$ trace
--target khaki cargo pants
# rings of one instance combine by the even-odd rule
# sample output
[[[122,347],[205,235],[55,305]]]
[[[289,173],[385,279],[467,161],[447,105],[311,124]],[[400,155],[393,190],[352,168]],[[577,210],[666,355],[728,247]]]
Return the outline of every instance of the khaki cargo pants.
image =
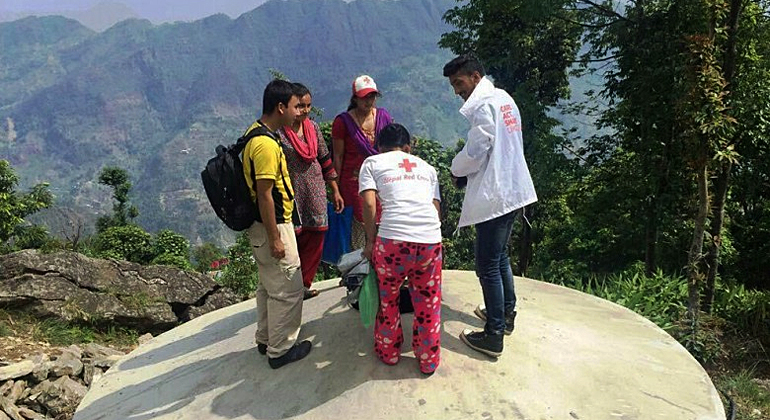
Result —
[[[286,223],[277,225],[285,250],[285,256],[280,260],[274,258],[271,253],[265,226],[259,222],[254,222],[247,232],[258,268],[259,283],[256,294],[257,318],[257,330],[255,336],[257,344],[267,344],[267,353],[269,357],[276,358],[285,354],[295,343],[298,337],[301,323],[304,288],[293,223]]]

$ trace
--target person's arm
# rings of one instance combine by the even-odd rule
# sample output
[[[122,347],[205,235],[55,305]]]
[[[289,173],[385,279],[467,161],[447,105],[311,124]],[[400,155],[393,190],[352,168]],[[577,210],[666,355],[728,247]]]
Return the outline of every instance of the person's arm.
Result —
[[[372,253],[376,238],[376,191],[371,189],[360,192],[363,200],[363,214],[364,228],[366,236],[366,244],[363,251],[363,256],[372,262]]]
[[[327,181],[327,183],[331,189],[332,199],[332,203],[334,207],[336,213],[341,213],[344,208],[344,201],[339,191],[338,184],[336,179],[331,179]]]
[[[338,179],[341,177],[341,173],[345,148],[344,136],[346,135],[344,123],[340,117],[337,117],[333,123],[332,130],[332,145],[333,165],[337,175]]]
[[[282,259],[285,255],[285,249],[277,227],[276,220],[274,202],[272,195],[272,190],[274,186],[274,181],[269,179],[258,179],[256,185],[259,208],[262,222],[265,227],[272,256],[277,259]]]
[[[330,158],[330,154],[324,138],[318,125],[314,121],[313,125],[316,131],[318,142],[318,153],[317,160],[321,167],[323,177],[329,187],[331,194],[330,200],[334,207],[336,213],[341,213],[344,208],[344,201],[340,193],[337,180],[338,178],[338,173],[334,168],[334,164]],[[344,152],[344,144],[343,146],[343,154]]]
[[[435,199],[433,199],[433,204],[437,211],[438,217],[440,221],[441,218],[441,204],[439,200]]]
[[[480,108],[474,117],[472,127],[469,132],[467,141],[462,150],[454,157],[451,167],[451,172],[453,177],[463,177],[477,172],[481,167],[487,158],[489,150],[492,148],[496,132],[493,111],[490,105],[485,105]]]

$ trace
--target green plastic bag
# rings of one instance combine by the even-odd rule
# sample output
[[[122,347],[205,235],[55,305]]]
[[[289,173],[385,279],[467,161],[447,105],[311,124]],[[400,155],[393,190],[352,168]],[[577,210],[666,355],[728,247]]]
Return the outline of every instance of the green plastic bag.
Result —
[[[373,324],[377,313],[379,309],[379,293],[376,273],[374,268],[371,268],[369,272],[362,282],[359,298],[358,299],[360,316],[364,327],[367,328]]]

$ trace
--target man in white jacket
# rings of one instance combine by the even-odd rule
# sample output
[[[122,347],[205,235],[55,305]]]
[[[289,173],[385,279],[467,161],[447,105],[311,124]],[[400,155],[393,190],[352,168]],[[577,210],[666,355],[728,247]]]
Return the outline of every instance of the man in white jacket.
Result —
[[[455,91],[465,102],[459,111],[472,124],[464,147],[453,159],[451,170],[453,177],[460,179],[467,176],[467,185],[458,227],[475,225],[477,233],[475,245],[475,266],[482,288],[484,304],[476,308],[475,314],[486,321],[484,331],[464,330],[460,336],[461,340],[473,349],[497,358],[503,352],[503,334],[510,335],[514,328],[516,298],[507,246],[515,217],[519,209],[538,200],[523,152],[522,127],[518,106],[507,92],[497,88],[485,75],[484,68],[476,58],[470,55],[462,55],[445,64],[443,71]]]

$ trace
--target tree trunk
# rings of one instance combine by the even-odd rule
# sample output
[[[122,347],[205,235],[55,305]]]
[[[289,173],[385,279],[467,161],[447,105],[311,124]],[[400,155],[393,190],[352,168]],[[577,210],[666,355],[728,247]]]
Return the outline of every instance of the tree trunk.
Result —
[[[701,309],[707,313],[711,313],[711,311],[714,299],[716,278],[720,262],[721,235],[724,218],[724,212],[731,168],[732,164],[728,161],[727,163],[723,164],[715,182],[714,193],[713,217],[710,229],[711,239],[708,243],[708,252],[706,256],[706,264],[708,272],[704,289],[704,295],[701,304]]]
[[[715,183],[713,214],[713,220],[710,231],[711,239],[706,260],[708,271],[701,308],[705,313],[710,313],[713,305],[716,279],[720,263],[721,235],[724,219],[727,194],[729,187],[729,181],[732,165],[730,160],[722,164]],[[740,16],[743,10],[745,0],[730,0],[730,10],[727,25],[727,38],[725,48],[725,56],[723,65],[724,77],[728,91],[727,98],[729,102],[732,90],[737,58],[737,35]]]
[[[708,179],[706,159],[700,159],[698,163],[697,174],[698,196],[698,207],[697,212],[691,245],[688,254],[688,290],[689,294],[688,307],[688,315],[691,321],[695,324],[698,318],[700,305],[700,289],[703,278],[702,267],[703,257],[702,253],[706,222],[709,210],[708,183]]]
[[[516,266],[516,275],[521,276],[525,275],[532,258],[532,230],[528,220],[532,220],[533,213],[531,206],[527,206],[522,209],[522,228],[519,255],[519,260]]]
[[[657,202],[658,198],[657,198],[648,203],[645,232],[645,272],[647,276],[652,276],[656,269],[656,249],[658,232],[657,213]]]

